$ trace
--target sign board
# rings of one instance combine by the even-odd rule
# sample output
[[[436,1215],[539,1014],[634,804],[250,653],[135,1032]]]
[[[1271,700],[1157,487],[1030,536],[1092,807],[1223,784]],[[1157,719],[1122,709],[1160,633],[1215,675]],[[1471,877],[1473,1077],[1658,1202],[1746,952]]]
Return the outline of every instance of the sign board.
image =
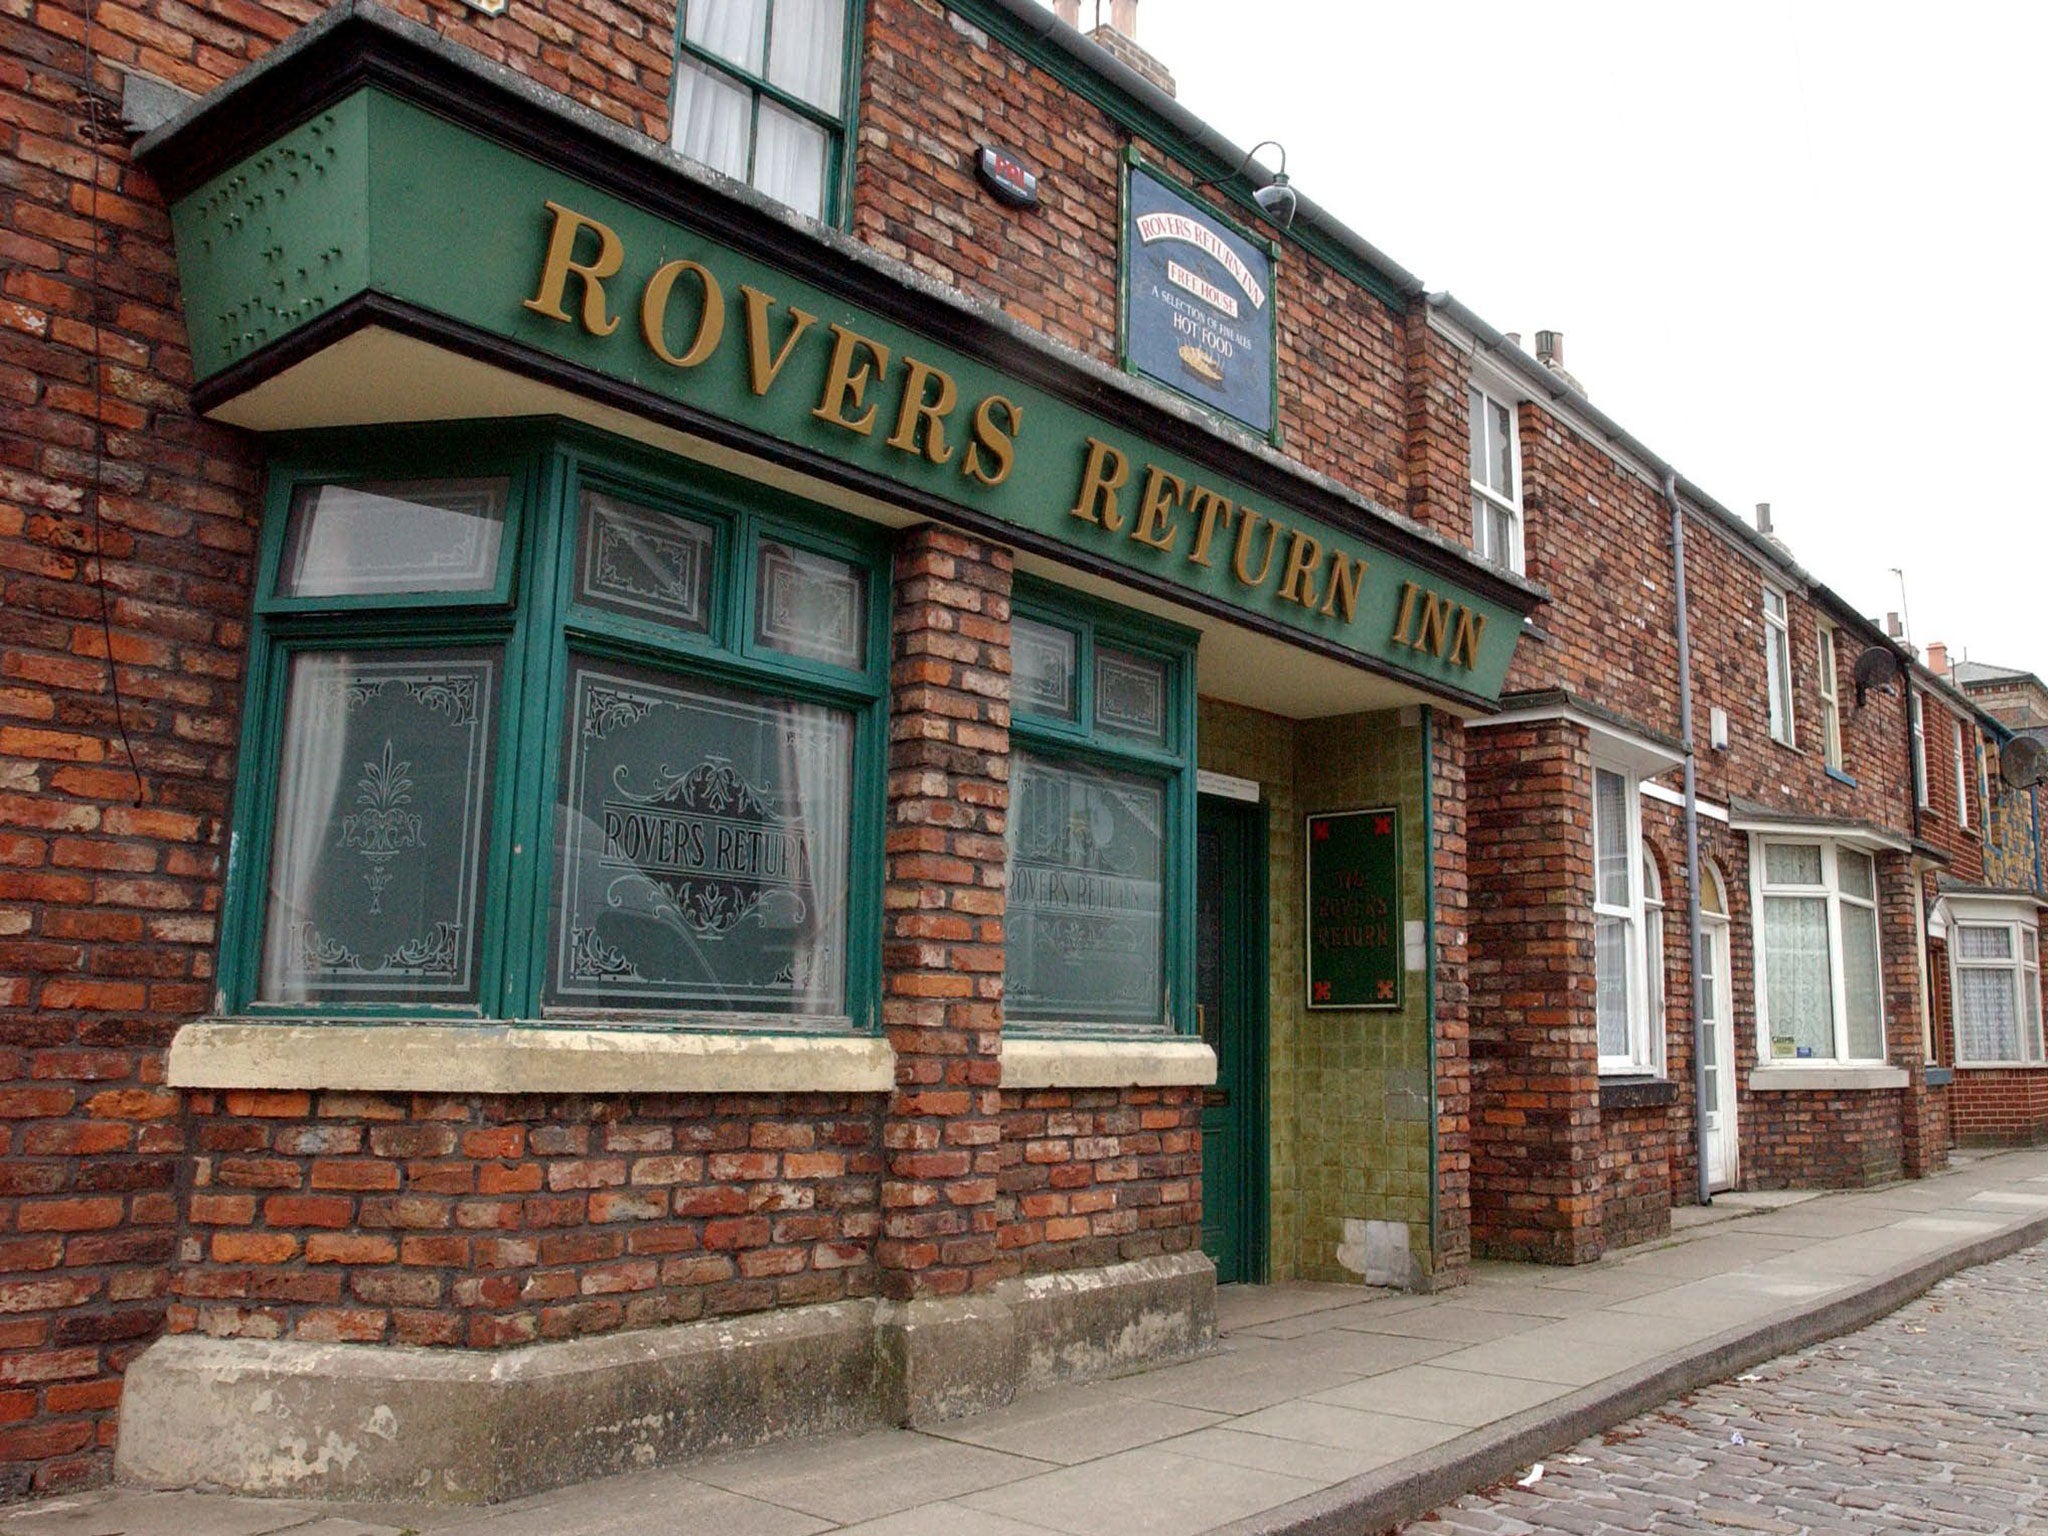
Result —
[[[1125,366],[1269,437],[1275,432],[1276,360],[1272,246],[1246,234],[1150,168],[1134,164],[1129,168],[1125,201],[1123,315]]]
[[[1404,952],[1400,905],[1400,813],[1397,807],[1311,814],[1306,820],[1307,879],[1306,944],[1307,1007],[1314,1009],[1399,1009],[1403,1004]]]

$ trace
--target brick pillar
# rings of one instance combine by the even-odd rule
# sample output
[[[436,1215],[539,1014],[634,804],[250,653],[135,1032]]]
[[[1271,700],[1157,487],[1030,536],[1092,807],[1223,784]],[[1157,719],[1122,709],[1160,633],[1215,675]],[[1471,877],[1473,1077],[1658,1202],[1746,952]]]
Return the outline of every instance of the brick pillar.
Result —
[[[1471,491],[1468,460],[1469,406],[1466,390],[1470,372],[1463,354],[1451,341],[1430,327],[1426,305],[1411,305],[1406,321],[1407,368],[1405,373],[1407,506],[1409,516],[1463,545],[1472,535]]]
[[[1891,852],[1877,859],[1880,935],[1889,1060],[1909,1072],[1911,1080],[1901,1096],[1901,1161],[1907,1177],[1923,1177],[1946,1166],[1948,1133],[1946,1089],[1929,1088],[1925,1078],[1928,1038],[1923,1031],[1920,983],[1920,947],[1924,940],[1917,921],[1914,885],[1920,878],[1914,871],[1912,854]]]
[[[1437,1217],[1432,1239],[1432,1287],[1462,1283],[1471,1258],[1471,1124],[1470,995],[1467,968],[1468,873],[1466,831],[1465,732],[1458,718],[1434,710],[1430,717],[1432,757],[1429,765],[1435,863],[1430,875],[1435,914],[1436,976],[1435,1000],[1437,1153]]]
[[[897,1057],[897,1086],[885,1113],[882,1231],[876,1251],[883,1294],[898,1300],[956,1295],[987,1283],[996,1254],[1006,815],[1008,806],[1011,554],[1006,549],[926,523],[904,533],[896,557],[887,807],[882,1019]]]

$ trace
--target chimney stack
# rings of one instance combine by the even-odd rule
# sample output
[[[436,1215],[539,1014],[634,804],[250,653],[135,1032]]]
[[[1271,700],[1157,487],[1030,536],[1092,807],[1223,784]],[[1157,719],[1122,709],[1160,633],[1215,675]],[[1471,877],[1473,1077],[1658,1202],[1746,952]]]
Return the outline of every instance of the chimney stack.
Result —
[[[1101,22],[1102,4],[1096,0],[1097,25],[1086,35],[1114,57],[1168,97],[1176,96],[1176,83],[1166,66],[1137,43],[1135,38],[1138,0],[1109,0],[1109,21]],[[1055,0],[1056,13],[1065,20],[1069,7],[1069,0]],[[1078,14],[1078,0],[1071,0],[1073,8]]]
[[[1926,663],[1930,671],[1945,681],[1949,678],[1950,670],[1945,642],[1929,642],[1926,652]]]
[[[1894,640],[1903,640],[1904,631],[1899,613],[1895,611],[1888,611],[1885,616],[1884,629],[1887,636]]]
[[[1775,535],[1770,502],[1760,502],[1755,505],[1755,518],[1757,530],[1767,537]]]

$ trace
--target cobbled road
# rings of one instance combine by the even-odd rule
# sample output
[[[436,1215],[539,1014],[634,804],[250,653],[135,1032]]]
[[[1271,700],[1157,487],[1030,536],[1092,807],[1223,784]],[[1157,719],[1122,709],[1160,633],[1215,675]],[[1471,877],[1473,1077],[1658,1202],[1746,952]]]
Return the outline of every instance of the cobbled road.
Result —
[[[1533,1485],[1492,1487],[1402,1528],[1406,1536],[1521,1536],[1525,1533],[1812,1533],[2048,1533],[2048,1244],[1943,1281],[1920,1300],[1867,1329],[1771,1362],[1733,1381],[1692,1394],[1549,1458]]]

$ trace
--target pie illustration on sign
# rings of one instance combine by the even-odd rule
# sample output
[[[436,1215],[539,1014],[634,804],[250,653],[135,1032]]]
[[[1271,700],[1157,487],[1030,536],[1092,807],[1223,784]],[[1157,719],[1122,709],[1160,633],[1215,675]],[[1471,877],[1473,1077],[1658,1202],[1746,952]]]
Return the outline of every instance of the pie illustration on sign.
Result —
[[[1224,371],[1219,361],[1201,349],[1191,344],[1183,344],[1178,349],[1178,356],[1183,365],[1192,373],[1210,385],[1220,384],[1224,378]]]

